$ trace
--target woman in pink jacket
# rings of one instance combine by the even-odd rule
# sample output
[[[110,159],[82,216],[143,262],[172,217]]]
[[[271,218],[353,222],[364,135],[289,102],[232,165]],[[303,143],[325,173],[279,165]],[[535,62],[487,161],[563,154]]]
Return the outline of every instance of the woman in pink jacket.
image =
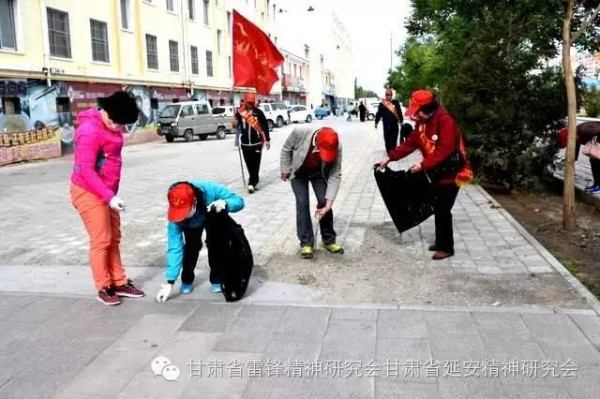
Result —
[[[90,238],[89,260],[95,285],[98,291],[98,300],[107,305],[120,305],[120,297],[142,297],[145,293],[136,288],[126,276],[121,260],[119,247],[121,235],[120,226],[120,211],[124,209],[124,203],[117,195],[121,174],[124,125],[133,123],[137,120],[139,112],[135,100],[127,92],[119,91],[106,98],[98,99],[99,109],[92,108],[78,114],[77,121],[78,127],[75,136],[75,150],[70,192],[72,204],[80,215]]]

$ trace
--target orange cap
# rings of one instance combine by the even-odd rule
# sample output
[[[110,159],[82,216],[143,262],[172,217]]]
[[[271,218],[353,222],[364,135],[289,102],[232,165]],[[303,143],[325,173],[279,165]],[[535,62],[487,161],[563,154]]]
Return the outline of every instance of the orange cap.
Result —
[[[339,140],[337,132],[331,128],[327,127],[323,127],[318,131],[316,139],[316,144],[319,150],[320,155],[322,162],[333,162],[337,157],[339,144]]]
[[[419,109],[421,107],[430,103],[434,101],[434,94],[426,90],[419,90],[412,93],[409,106],[405,113],[405,116],[413,117]]]
[[[244,102],[246,103],[250,103],[255,104],[256,102],[256,98],[254,93],[246,93],[244,96]]]
[[[195,196],[192,187],[186,183],[181,183],[174,186],[169,190],[168,195],[169,206],[168,215],[168,220],[172,222],[181,222],[188,216],[194,204],[194,200]]]

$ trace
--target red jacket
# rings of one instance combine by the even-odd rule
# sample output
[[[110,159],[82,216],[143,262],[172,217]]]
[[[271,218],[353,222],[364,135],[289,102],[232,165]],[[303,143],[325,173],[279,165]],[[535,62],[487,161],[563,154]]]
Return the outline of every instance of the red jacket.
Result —
[[[426,123],[420,122],[416,122],[415,131],[399,146],[388,153],[389,158],[394,161],[401,159],[418,149],[420,150],[424,158],[421,164],[422,169],[426,171],[435,169],[438,164],[439,164],[451,155],[460,141],[460,132],[454,120],[449,114],[441,104],[435,113]],[[439,180],[439,184],[454,184],[456,181],[456,175]],[[425,139],[423,140],[421,134],[423,131]]]

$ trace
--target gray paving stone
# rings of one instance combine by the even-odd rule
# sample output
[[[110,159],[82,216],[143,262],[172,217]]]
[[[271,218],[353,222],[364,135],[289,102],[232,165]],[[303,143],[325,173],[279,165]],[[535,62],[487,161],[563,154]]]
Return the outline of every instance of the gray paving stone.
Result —
[[[112,344],[89,364],[82,372],[59,391],[57,398],[90,397],[96,397],[100,394],[104,395],[115,396],[126,386],[140,369],[148,366],[150,362],[156,355],[158,348],[165,344],[178,329],[186,318],[179,316],[153,315],[145,315],[138,323]]]
[[[471,314],[463,312],[425,312],[424,317],[430,337],[479,337],[479,332],[475,320]]]
[[[524,341],[529,342],[533,340],[533,336],[519,313],[497,313],[473,312],[472,316],[477,326],[482,338],[485,343],[489,342],[508,341]]]
[[[552,386],[545,386],[526,384],[513,385],[503,384],[503,390],[506,398],[514,399],[519,398],[542,398],[565,399],[571,399],[571,397],[564,387]]]
[[[575,323],[583,333],[590,342],[600,351],[600,316],[594,315],[586,315],[570,314],[569,316]]]
[[[207,362],[212,349],[220,334],[189,331],[179,331],[167,342],[158,349],[156,356],[163,356],[170,360],[180,371],[180,376],[176,382],[166,381],[162,375],[155,375],[151,368],[151,361],[137,372],[126,386],[120,392],[117,398],[150,398],[171,397],[176,398],[183,394],[191,380],[195,378],[201,378],[209,372],[203,362]]]
[[[448,378],[439,379],[438,387],[441,397],[445,399],[467,398],[471,399],[488,398],[503,398],[505,394],[504,393],[503,387],[498,379],[474,378]]]
[[[41,323],[50,318],[65,307],[72,303],[72,299],[68,298],[48,297],[31,302],[15,311],[12,312],[4,317],[4,321],[8,321],[24,323],[35,323],[33,324]]]
[[[336,320],[362,320],[375,321],[377,318],[377,309],[365,309],[343,308],[333,308],[331,315],[331,319]]]
[[[182,331],[215,332],[224,332],[234,319],[242,308],[240,305],[226,304],[201,304],[185,322],[181,327]]]
[[[323,339],[319,360],[346,361],[367,361],[375,358],[376,342],[376,323],[372,321],[342,320],[330,320],[326,333]]]
[[[285,307],[265,306],[246,306],[241,309],[236,317],[227,330],[221,337],[215,346],[215,351],[234,352],[243,352],[241,351],[260,353],[264,351],[272,338],[274,330],[276,329],[285,310]],[[247,333],[250,331],[254,332],[251,334]]]
[[[390,398],[432,399],[441,398],[437,383],[426,383],[403,381],[399,381],[387,379],[377,379],[375,382],[375,398],[379,398],[383,399]]]
[[[377,335],[378,339],[385,338],[428,338],[428,333],[427,326],[422,312],[406,310],[379,310],[377,322]]]

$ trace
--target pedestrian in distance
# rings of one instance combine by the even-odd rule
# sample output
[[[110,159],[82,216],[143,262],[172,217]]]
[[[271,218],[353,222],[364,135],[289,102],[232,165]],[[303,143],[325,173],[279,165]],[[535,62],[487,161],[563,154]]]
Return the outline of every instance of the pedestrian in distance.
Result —
[[[165,302],[171,294],[175,283],[181,272],[181,282],[180,293],[189,295],[193,290],[193,283],[195,279],[195,269],[202,246],[202,237],[205,225],[206,212],[213,211],[218,213],[225,211],[232,213],[240,211],[244,206],[244,199],[227,188],[215,182],[190,180],[175,183],[169,188],[167,196],[169,204],[168,214],[167,237],[166,267],[165,271],[167,284],[162,284],[156,298],[158,302]],[[209,278],[212,292],[221,293],[222,271],[209,264],[211,268]]]
[[[454,255],[453,225],[451,211],[456,199],[460,187],[472,179],[472,172],[468,162],[465,148],[461,134],[454,120],[442,105],[438,104],[431,92],[423,90],[417,90],[411,96],[410,105],[405,115],[417,121],[414,133],[410,135],[408,139],[378,162],[379,168],[384,168],[391,161],[397,161],[407,156],[418,149],[423,155],[423,160],[413,165],[410,170],[416,173],[424,171],[432,183],[432,189],[434,197],[435,221],[435,243],[429,247],[429,251],[434,251],[433,260],[440,260]]]
[[[259,182],[259,174],[263,147],[270,150],[270,139],[268,123],[266,118],[262,110],[255,106],[256,101],[254,93],[247,93],[244,98],[244,105],[243,109],[239,109],[236,117],[238,126],[240,127],[240,144],[244,160],[248,169],[249,177],[247,189],[249,193],[253,193],[257,190],[257,186]]]
[[[124,139],[125,125],[135,123],[138,118],[139,112],[135,99],[126,92],[118,91],[108,97],[98,99],[98,107],[86,110],[78,114],[75,141],[74,163],[70,179],[70,196],[72,204],[79,214],[90,238],[89,261],[95,286],[98,292],[97,299],[106,305],[120,305],[120,297],[144,297],[144,292],[136,288],[127,277],[120,255],[121,227],[120,222],[120,212],[125,210],[125,203],[117,196],[121,177],[122,159],[121,155]]]
[[[365,121],[366,113],[366,108],[362,101],[361,101],[358,108],[359,111],[360,121],[363,122]]]
[[[341,181],[342,152],[337,132],[329,127],[325,127],[315,130],[310,127],[296,127],[290,134],[286,140],[281,151],[280,162],[281,179],[285,181],[290,180],[296,201],[296,211],[297,233],[301,248],[301,256],[307,259],[314,258],[314,242],[318,238],[314,236],[310,208],[309,183],[312,187],[317,199],[317,207],[315,214],[319,224],[324,248],[332,253],[340,254],[344,252],[342,246],[336,243],[336,234],[333,224],[333,215],[332,206],[336,197]]]
[[[399,103],[396,99],[392,99],[393,94],[391,89],[386,89],[384,100],[380,102],[375,118],[375,128],[376,130],[380,121],[383,120],[383,130],[386,153],[392,150],[398,146],[399,127],[403,122],[402,112]]]

